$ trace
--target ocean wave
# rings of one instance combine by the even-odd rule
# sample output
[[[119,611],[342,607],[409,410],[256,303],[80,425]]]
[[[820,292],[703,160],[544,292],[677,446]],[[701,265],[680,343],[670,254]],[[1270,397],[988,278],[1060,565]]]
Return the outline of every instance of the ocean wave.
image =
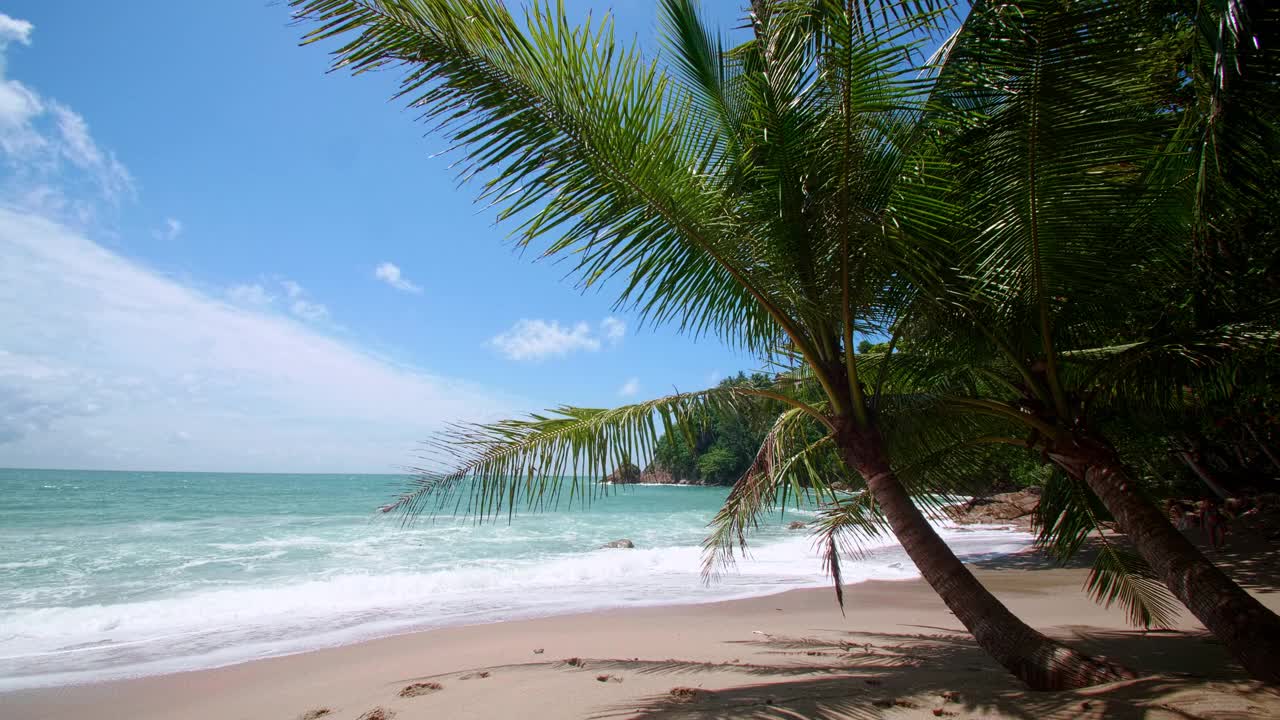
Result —
[[[701,580],[702,551],[693,545],[624,550],[603,549],[528,559],[463,563],[422,571],[368,572],[332,571],[254,585],[244,581],[198,585],[168,597],[110,604],[17,608],[0,613],[0,688],[119,677],[141,672],[195,669],[414,629],[630,606],[695,603],[769,594],[799,587],[817,587],[829,583],[808,533],[779,534],[751,547],[747,556],[709,585]],[[886,540],[861,559],[844,564],[845,582],[917,578],[914,567],[892,540]],[[1014,552],[1028,544],[1029,536],[996,529],[942,530],[962,557]]]

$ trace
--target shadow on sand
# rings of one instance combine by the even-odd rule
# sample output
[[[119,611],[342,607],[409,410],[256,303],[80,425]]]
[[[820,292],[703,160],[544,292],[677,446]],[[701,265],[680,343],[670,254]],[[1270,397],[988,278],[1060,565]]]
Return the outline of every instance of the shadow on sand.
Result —
[[[767,676],[770,680],[708,690],[686,689],[607,709],[594,717],[666,720],[743,718],[761,720],[869,719],[890,716],[995,716],[1041,720],[1056,718],[1166,718],[1194,720],[1280,717],[1280,691],[1250,680],[1213,637],[1204,632],[1099,630],[1085,627],[1059,628],[1065,641],[1090,654],[1106,657],[1147,673],[1143,678],[1076,691],[1030,692],[992,661],[970,636],[944,628],[922,627],[928,633],[906,634],[824,631],[819,639],[770,636],[744,643],[759,653],[778,656],[779,664],[734,666],[676,661],[594,661],[593,666],[640,673],[679,673],[685,677],[702,672],[741,673],[745,678]],[[1280,585],[1280,566],[1273,551],[1238,541],[1209,554],[1214,561],[1244,586],[1259,593],[1276,592]],[[1058,567],[1090,567],[1094,553],[1087,548],[1063,566],[1035,551],[973,563],[989,569],[1037,570]]]
[[[1199,633],[1148,633],[1136,632],[1075,633],[1073,646],[1160,674],[1079,691],[1041,693],[1025,690],[966,636],[951,634],[844,633],[821,638],[770,637],[745,643],[759,652],[780,656],[777,665],[743,665],[661,661],[591,660],[592,668],[647,674],[681,674],[687,682],[701,672],[740,673],[746,677],[769,676],[772,680],[711,690],[688,689],[640,699],[597,713],[594,718],[791,720],[829,718],[876,719],[914,709],[909,715],[1010,717],[1043,720],[1050,718],[1144,718],[1156,716],[1192,720],[1265,717],[1280,704],[1280,693],[1247,680],[1216,643]],[[1233,697],[1234,709],[1215,699],[1213,712],[1200,714],[1192,701],[1185,710],[1167,703],[1168,696],[1192,686]],[[1187,658],[1194,658],[1199,675],[1176,674],[1174,668],[1187,668]]]

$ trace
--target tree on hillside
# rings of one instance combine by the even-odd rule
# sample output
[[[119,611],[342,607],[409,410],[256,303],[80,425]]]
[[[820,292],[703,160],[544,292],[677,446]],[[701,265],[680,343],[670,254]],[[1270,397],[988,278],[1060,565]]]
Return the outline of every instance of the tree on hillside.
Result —
[[[682,432],[665,433],[656,444],[653,457],[654,468],[668,472],[678,480],[717,485],[732,484],[749,469],[775,418],[787,406],[763,401],[743,411],[719,412],[712,408],[697,434],[690,436]],[[737,376],[723,379],[717,384],[717,388],[742,387],[768,388],[773,382],[764,373],[754,373],[750,376],[740,372]]]

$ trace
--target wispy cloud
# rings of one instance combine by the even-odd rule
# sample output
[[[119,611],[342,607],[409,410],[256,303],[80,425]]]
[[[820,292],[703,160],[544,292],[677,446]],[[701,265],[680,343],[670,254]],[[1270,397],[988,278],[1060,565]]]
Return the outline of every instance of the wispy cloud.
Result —
[[[611,342],[616,343],[620,342],[625,337],[626,331],[626,324],[623,320],[610,316],[601,321],[601,332],[604,337]]]
[[[417,443],[448,420],[508,416],[516,403],[487,388],[387,361],[302,322],[324,320],[329,311],[298,282],[284,278],[258,279],[212,295],[172,279],[90,240],[90,233],[104,232],[97,208],[135,199],[134,180],[123,164],[94,140],[89,122],[70,107],[6,75],[5,52],[32,43],[32,24],[0,13],[0,291],[0,438],[0,466],[357,472],[393,470],[415,461]],[[161,228],[143,230],[176,239],[182,222],[169,217]]]
[[[49,106],[59,132],[61,142],[56,145],[66,159],[82,170],[88,171],[100,186],[103,196],[114,202],[135,192],[133,178],[127,169],[110,153],[101,151],[90,135],[89,128],[83,117],[68,107],[53,100]]]
[[[264,306],[272,304],[275,298],[262,284],[258,283],[240,284],[228,288],[227,295],[232,301],[238,304],[252,306]]]
[[[0,323],[7,329],[0,338],[0,466],[57,466],[228,470],[239,469],[348,472],[392,469],[411,462],[415,444],[447,420],[508,415],[514,404],[485,388],[390,363],[263,307],[271,293],[259,283],[228,290],[229,301],[201,293],[108,250],[65,225],[24,211],[0,210]],[[306,291],[294,281],[281,281],[285,303],[303,301]]]
[[[631,377],[622,385],[618,392],[618,394],[624,397],[634,397],[640,392],[640,383],[638,377]]]
[[[328,309],[324,304],[314,301],[303,286],[294,280],[285,278],[251,283],[234,284],[226,290],[227,297],[234,303],[242,306],[263,308],[274,305],[278,297],[270,288],[277,288],[284,296],[283,309],[294,316],[310,322],[316,322],[328,319],[329,315]]]
[[[51,212],[86,223],[93,219],[93,204],[83,199],[70,200],[65,190],[67,185],[87,185],[99,197],[113,204],[135,195],[135,184],[130,172],[110,151],[105,151],[96,143],[84,118],[70,107],[56,100],[47,98],[21,82],[7,77],[6,53],[13,44],[30,45],[35,27],[29,22],[0,13],[0,148],[8,177],[0,183],[0,199],[12,205],[44,212]],[[64,172],[69,168],[78,170],[76,177],[68,177]]]
[[[601,350],[605,341],[616,345],[625,334],[625,322],[613,317],[607,317],[600,323],[598,331],[586,322],[578,322],[570,326],[561,325],[558,321],[548,321],[541,319],[521,319],[509,329],[491,339],[488,343],[506,357],[513,360],[537,360],[553,357],[561,357],[577,351],[595,352]]]
[[[0,12],[0,50],[4,49],[8,43],[15,41],[25,45],[30,45],[30,36],[34,28],[31,22],[13,18]]]
[[[310,299],[305,289],[297,282],[286,279],[280,282],[288,299],[288,309],[294,315],[302,319],[313,322],[324,320],[330,315],[326,306]]]
[[[155,236],[159,239],[165,241],[171,241],[175,240],[180,236],[184,229],[183,224],[180,220],[173,218],[166,218],[162,227],[155,231]]]
[[[400,268],[396,265],[390,262],[383,262],[375,268],[375,277],[392,287],[398,290],[415,294],[421,294],[422,288],[410,281],[404,277]]]

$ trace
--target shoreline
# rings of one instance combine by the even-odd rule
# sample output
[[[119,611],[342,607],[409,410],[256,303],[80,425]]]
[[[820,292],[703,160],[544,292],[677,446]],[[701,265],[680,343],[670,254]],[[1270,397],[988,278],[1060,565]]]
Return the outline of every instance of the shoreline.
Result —
[[[1003,717],[1024,706],[1048,718],[1072,705],[1071,717],[1104,717],[1150,711],[1145,717],[1178,717],[1161,704],[1196,714],[1208,708],[1247,716],[1280,716],[1280,695],[1247,680],[1187,612],[1181,613],[1174,631],[1144,633],[1128,628],[1120,611],[1096,606],[1080,590],[1086,570],[1054,568],[1025,553],[973,564],[981,580],[1027,622],[1090,652],[1107,655],[1155,675],[1136,681],[1071,693],[1029,693],[979,650],[922,580],[868,581],[846,586],[846,613],[842,618],[830,588],[802,589],[738,600],[633,608],[432,629],[202,670],[85,684],[9,691],[0,695],[7,714],[32,720],[96,717],[225,719],[230,718],[301,718],[306,712],[329,709],[322,717],[354,720],[378,707],[405,720],[445,717],[724,717],[728,708],[764,703],[804,714],[827,702],[827,717],[938,716],[934,712]],[[421,686],[416,697],[400,697],[401,690],[415,683],[440,683],[441,689]],[[1270,607],[1280,606],[1275,592],[1258,595]],[[958,693],[963,702],[948,702],[941,693]],[[675,688],[691,688],[687,698],[670,694]],[[1092,702],[1098,710],[1084,713],[1080,702]]]
[[[390,560],[366,572],[334,572],[245,583],[168,596],[134,598],[124,602],[18,610],[8,615],[4,629],[14,638],[0,654],[0,693],[87,684],[224,667],[267,657],[297,654],[411,633],[457,627],[642,607],[698,604],[771,596],[791,589],[830,587],[807,534],[780,529],[757,539],[747,561],[708,586],[700,578],[701,550],[675,537],[673,546],[650,546],[664,538],[640,535],[638,549],[604,549],[579,535],[599,529],[571,527],[542,544],[569,546],[548,557],[519,557],[489,564],[465,560],[451,568],[437,561],[421,570],[409,569],[413,545],[396,534],[371,534],[354,554]],[[295,547],[339,557],[347,531],[326,538],[304,528],[258,538],[254,535],[214,552],[205,547],[218,538],[205,538],[181,559],[197,559],[202,566],[223,556],[259,555],[292,557]],[[958,553],[976,560],[1024,549],[1031,537],[1003,526],[969,526],[950,529]],[[845,582],[919,577],[898,545],[886,543],[846,569]],[[440,543],[440,528],[429,528],[423,542]],[[514,537],[540,537],[536,527]]]
[[[221,670],[239,665],[335,650],[403,637],[444,631],[562,619],[641,610],[675,609],[706,605],[729,604],[770,598],[794,592],[832,591],[829,584],[824,588],[813,586],[788,587],[778,586],[777,591],[733,597],[698,600],[656,601],[650,604],[634,604],[587,609],[559,610],[521,610],[508,617],[486,617],[478,620],[438,625],[424,624],[398,627],[385,631],[370,630],[366,633],[346,635],[342,639],[280,652],[270,651],[262,656],[237,659],[197,667],[133,673],[122,670],[119,676],[98,678],[77,679],[13,688],[0,687],[0,700],[12,694],[111,684]],[[911,578],[866,580],[845,586],[849,588],[868,582],[895,583],[918,581],[919,577]],[[67,653],[96,648],[77,648],[60,652]],[[63,674],[87,675],[96,671]],[[303,638],[299,642],[317,638]]]

